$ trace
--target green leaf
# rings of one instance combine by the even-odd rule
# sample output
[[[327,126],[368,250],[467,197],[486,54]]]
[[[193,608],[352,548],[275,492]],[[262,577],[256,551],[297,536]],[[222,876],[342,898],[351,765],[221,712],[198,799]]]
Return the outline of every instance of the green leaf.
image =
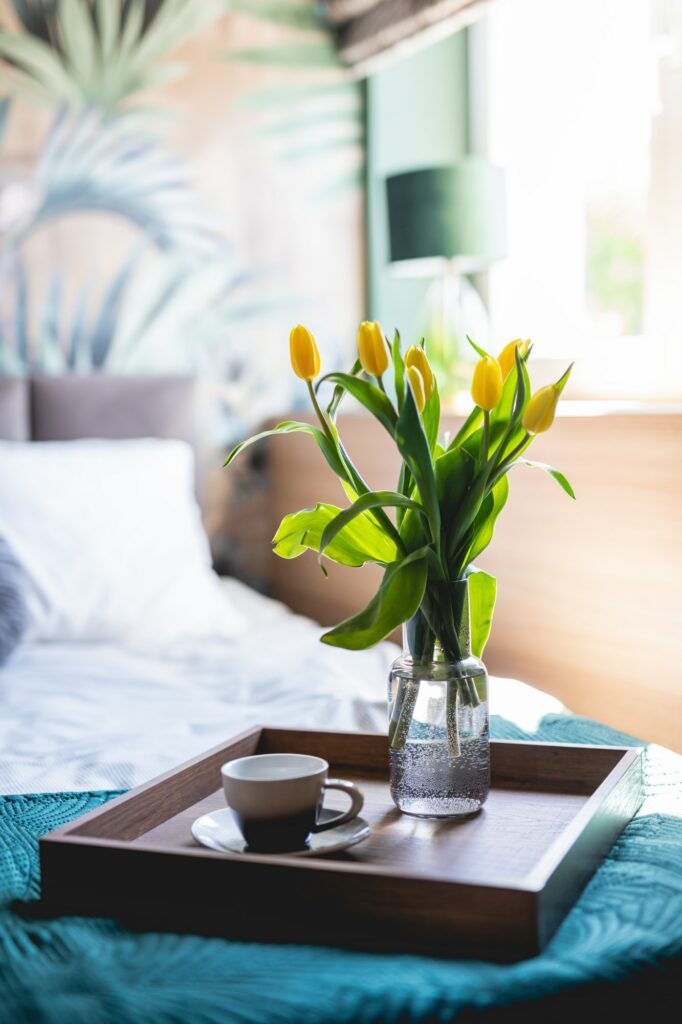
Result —
[[[448,446],[448,450],[459,447],[478,429],[483,419],[483,412],[477,405],[471,412],[453,439]]]
[[[96,17],[101,57],[104,63],[110,60],[115,51],[118,40],[120,28],[121,6],[119,2],[114,3],[110,0],[96,0]]]
[[[324,184],[312,188],[309,194],[312,203],[324,203],[343,193],[364,188],[365,180],[365,174],[362,164],[358,163],[357,167],[351,167],[332,176]]]
[[[25,75],[10,73],[13,87],[40,102],[113,112],[132,94],[161,81],[161,70],[152,68],[154,62],[179,45],[204,25],[224,14],[227,0],[13,0],[15,9],[25,13],[26,19],[19,13],[28,33],[2,33],[0,53],[10,64],[23,70]],[[165,81],[169,80],[171,72],[166,72]]]
[[[394,369],[394,383],[398,408],[401,409],[404,401],[405,387],[404,381],[405,373],[404,362],[401,351],[401,341],[399,332],[396,328],[392,349]]]
[[[515,465],[521,464],[532,468],[536,468],[544,471],[554,479],[571,498],[575,500],[576,496],[572,487],[565,475],[553,467],[547,464],[522,458],[518,458],[511,463],[509,468]]]
[[[355,135],[360,130],[364,130],[364,114],[361,108],[342,106],[338,109],[331,109],[327,106],[316,107],[304,114],[295,111],[291,117],[283,117],[265,125],[256,133],[262,138],[276,138],[281,135],[288,138],[293,135],[313,132],[336,123],[346,128],[356,129]]]
[[[432,394],[426,404],[422,414],[422,421],[432,455],[435,451],[436,445],[438,441],[440,429],[440,401],[437,383],[434,379],[434,388]]]
[[[472,521],[478,510],[478,503],[482,497],[482,489],[485,482],[483,477],[476,478],[476,459],[463,447],[446,450],[444,455],[437,459],[434,467],[450,573],[452,578],[458,577],[463,567],[461,557],[458,557],[462,547],[468,547],[470,541]]]
[[[0,35],[0,56],[12,64],[18,65],[37,81],[51,92],[56,102],[64,101],[74,104],[79,102],[81,98],[77,87],[52,48],[35,37],[11,34],[3,31]]]
[[[394,371],[394,386],[398,410],[402,409],[405,393],[405,368],[401,348],[401,340],[399,331],[395,329],[392,347],[392,352]],[[397,486],[399,493],[409,497],[412,485],[411,473],[404,460],[401,463],[399,478]],[[401,527],[406,513],[406,509],[398,508],[396,515],[397,526]]]
[[[408,497],[412,489],[412,480],[410,472],[404,460],[401,461],[399,476],[397,487],[398,493]],[[399,530],[406,514],[406,509],[398,507],[396,514],[396,520]]]
[[[355,650],[365,649],[380,641],[413,615],[422,602],[427,580],[427,549],[423,548],[388,566],[378,592],[362,611],[341,623],[321,637],[322,642],[334,646]]]
[[[340,64],[338,54],[332,43],[327,41],[316,43],[298,43],[294,42],[270,47],[237,49],[224,52],[223,56],[230,61],[263,64],[270,66],[293,67],[306,69],[315,68],[338,68]]]
[[[312,157],[319,159],[336,150],[342,150],[362,144],[364,139],[364,129],[360,126],[343,134],[325,139],[314,136],[305,142],[288,147],[282,150],[280,154],[281,158],[288,161],[295,161]]]
[[[506,430],[512,413],[517,389],[518,376],[517,368],[513,367],[504,381],[501,399],[497,406],[490,412],[490,448],[493,452]]]
[[[441,520],[433,466],[429,445],[411,388],[408,386],[405,391],[405,398],[398,419],[395,431],[395,439],[401,454],[406,463],[415,482],[430,524],[431,537],[434,542],[439,539]]]
[[[336,385],[332,398],[326,410],[331,420],[335,421],[337,411],[346,392],[345,388],[341,385]],[[360,360],[358,358],[353,365],[350,371],[350,376],[356,376],[362,369]]]
[[[53,107],[56,93],[27,72],[25,73],[5,62],[0,69],[0,89],[11,99],[20,98],[29,100],[38,106],[48,109]]]
[[[122,58],[128,58],[144,32],[144,4],[138,0],[134,0],[128,6],[126,19],[122,24],[119,41],[118,57],[120,62],[123,63]]]
[[[135,80],[135,91],[140,91],[155,88],[160,88],[173,83],[185,77],[188,69],[186,64],[179,62],[167,62],[157,67],[152,67],[147,71],[138,75]]]
[[[167,0],[159,6],[157,1],[157,12],[150,21],[146,20],[139,42],[135,47],[134,58],[136,66],[146,65],[181,45],[186,40],[205,26],[225,13],[226,0]],[[143,10],[150,5],[147,0],[141,4]]]
[[[488,546],[492,539],[497,519],[507,501],[509,490],[508,480],[505,474],[498,482],[484,500],[472,525],[471,538],[466,552],[463,559],[466,564],[472,561]]]
[[[327,547],[332,544],[335,537],[358,517],[375,508],[400,507],[413,510],[425,515],[422,506],[402,495],[392,491],[370,491],[357,499],[350,508],[339,510],[338,515],[325,528],[318,548],[320,555],[327,554]]]
[[[343,446],[335,425],[331,423],[331,428],[336,444],[336,451],[338,455],[343,469],[342,484],[351,500],[355,500],[359,496],[370,492],[371,488],[367,485]],[[394,542],[399,550],[402,550],[402,543],[397,528],[382,508],[377,508],[372,510],[371,514],[377,523]],[[349,483],[354,492],[349,488]]]
[[[376,524],[370,516],[364,514],[345,526],[325,547],[324,556],[340,564],[357,567],[369,562],[388,564],[396,560],[397,554],[396,546]],[[307,550],[321,551],[321,542],[325,529],[337,519],[342,510],[337,506],[320,502],[313,508],[304,509],[284,517],[273,539],[273,551],[280,557],[288,559],[296,558]]]
[[[329,100],[351,101],[355,105],[358,101],[358,92],[356,83],[345,80],[340,82],[308,84],[282,82],[276,86],[267,86],[254,89],[238,100],[239,109],[248,111],[269,112],[284,108],[288,112],[292,109],[312,101]]]
[[[49,30],[49,7],[54,7],[54,0],[49,4],[34,0],[10,0],[14,12],[27,32],[48,42],[50,41]]]
[[[494,452],[499,446],[499,450],[495,453],[497,466],[520,443],[525,435],[521,420],[531,392],[531,386],[526,364],[527,357],[521,358],[517,348],[515,354],[515,365],[510,372],[504,384],[502,397],[496,408],[492,411],[490,421],[490,451]]]
[[[309,423],[294,421],[284,421],[273,428],[256,434],[240,443],[229,453],[223,465],[226,468],[240,452],[255,442],[275,435],[300,432],[310,434],[314,439],[332,470],[341,477],[345,479],[346,473],[345,468],[340,458],[338,451],[323,431]]]
[[[476,353],[478,354],[480,358],[491,358],[490,354],[484,350],[479,346],[467,335],[467,340]]]
[[[515,351],[515,367],[517,375],[517,387],[512,414],[512,418],[518,422],[521,420],[523,413],[531,395],[531,385],[526,363],[528,354],[522,360],[518,348]]]
[[[457,578],[467,566],[465,556],[473,534],[472,528],[486,495],[487,485],[486,473],[474,474],[471,484],[458,506],[457,513],[450,523],[446,536],[448,563],[451,578]]]
[[[449,526],[458,513],[460,502],[470,487],[473,479],[476,467],[475,459],[463,448],[449,449],[440,457],[435,460],[434,469],[438,499],[440,504],[442,521],[447,535]]]
[[[379,420],[393,438],[397,420],[397,415],[388,396],[368,380],[349,374],[338,372],[332,372],[320,378],[315,391],[325,382],[330,382],[341,386]]]
[[[97,53],[95,33],[90,9],[84,0],[59,0],[57,8],[57,22],[65,56],[70,66],[71,72],[85,95],[90,94],[92,77],[97,65]]]
[[[430,540],[430,528],[427,520],[425,524],[424,514],[418,514],[411,510],[406,510],[400,526],[399,532],[406,551],[411,553],[417,549],[428,544]]]
[[[321,19],[317,6],[307,2],[292,3],[281,0],[276,0],[269,2],[265,0],[232,0],[231,5],[233,10],[295,29],[318,31],[327,27]]]
[[[497,581],[494,577],[483,571],[470,567],[468,574],[469,588],[471,649],[474,657],[481,658],[486,644],[490,634],[496,597]]]

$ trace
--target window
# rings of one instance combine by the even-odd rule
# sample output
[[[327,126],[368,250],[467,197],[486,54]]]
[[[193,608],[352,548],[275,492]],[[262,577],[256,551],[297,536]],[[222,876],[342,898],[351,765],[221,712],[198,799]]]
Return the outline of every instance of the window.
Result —
[[[473,73],[484,77],[484,88],[474,80],[472,96],[484,95],[483,108],[472,112],[486,118],[486,148],[492,161],[506,168],[507,185],[508,257],[490,270],[489,303],[494,337],[530,336],[538,345],[538,354],[564,362],[567,357],[577,359],[573,392],[604,397],[676,399],[682,398],[682,5],[682,0],[576,0],[555,4],[540,0],[515,0],[495,4],[476,31],[482,35],[485,60],[482,68],[473,60]]]

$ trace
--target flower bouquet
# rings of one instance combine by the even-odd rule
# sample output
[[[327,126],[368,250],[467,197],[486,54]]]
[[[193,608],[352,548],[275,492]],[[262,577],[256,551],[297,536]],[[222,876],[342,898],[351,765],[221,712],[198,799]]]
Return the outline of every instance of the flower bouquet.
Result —
[[[273,538],[274,552],[285,559],[313,550],[325,574],[324,559],[354,567],[373,561],[384,569],[380,588],[365,608],[321,635],[324,643],[350,649],[369,648],[404,624],[406,652],[392,667],[389,695],[389,742],[394,800],[407,813],[450,817],[478,810],[486,796],[489,776],[487,675],[480,659],[489,636],[496,594],[495,578],[473,564],[491,541],[497,519],[508,498],[508,471],[519,465],[545,470],[571,497],[575,497],[567,478],[555,468],[525,458],[534,437],[550,428],[571,367],[556,382],[532,393],[527,365],[532,346],[525,340],[510,341],[496,359],[469,339],[479,358],[472,377],[473,409],[452,439],[441,436],[439,390],[423,344],[402,351],[398,332],[390,346],[379,323],[364,322],[358,330],[358,357],[349,372],[320,373],[320,357],[313,333],[299,324],[290,333],[292,370],[306,383],[318,424],[288,420],[237,445],[225,461],[227,466],[244,447],[270,435],[304,432],[311,436],[340,482],[349,503],[344,507],[324,503],[286,515]],[[337,412],[346,394],[352,396],[389,433],[402,459],[395,490],[374,490],[362,476],[345,447],[337,426]],[[325,388],[330,388],[325,407],[319,402]]]

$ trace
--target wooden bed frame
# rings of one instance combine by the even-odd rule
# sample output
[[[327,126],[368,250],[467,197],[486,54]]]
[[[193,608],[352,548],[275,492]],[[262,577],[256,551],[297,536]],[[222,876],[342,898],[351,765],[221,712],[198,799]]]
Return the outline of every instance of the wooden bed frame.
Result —
[[[682,446],[682,410],[646,409],[638,412],[596,403],[568,405],[550,433],[537,440],[532,458],[560,467],[572,482],[578,499],[573,503],[545,474],[520,467],[512,472],[509,504],[498,522],[495,539],[479,563],[497,576],[499,583],[494,628],[484,659],[492,673],[519,678],[558,697],[571,709],[636,735],[682,751],[682,634],[677,625],[682,604],[682,491],[678,471]],[[331,565],[325,580],[313,556],[286,563],[272,555],[267,570],[273,594],[296,610],[329,624],[354,612],[368,600],[377,585],[379,571],[372,566],[357,570]],[[291,435],[269,441],[270,503],[270,537],[283,514],[325,500],[343,504],[345,496],[308,437]],[[340,427],[346,445],[370,483],[377,488],[394,488],[398,462],[391,440],[377,423],[360,414],[341,416]],[[453,417],[444,427],[456,431],[457,420]]]

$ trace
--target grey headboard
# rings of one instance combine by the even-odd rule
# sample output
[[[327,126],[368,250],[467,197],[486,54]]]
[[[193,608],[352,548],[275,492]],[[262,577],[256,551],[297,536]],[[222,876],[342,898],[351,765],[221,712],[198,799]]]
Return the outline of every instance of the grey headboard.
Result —
[[[24,379],[16,378],[0,377],[0,439],[15,441],[30,440],[31,433],[30,420],[30,399],[28,382]]]
[[[194,378],[176,376],[150,377],[122,377],[95,374],[52,377],[18,378],[0,377],[0,439],[19,441],[71,440],[81,438],[124,438],[147,437],[175,438],[187,441],[196,449],[198,441],[196,387]]]

